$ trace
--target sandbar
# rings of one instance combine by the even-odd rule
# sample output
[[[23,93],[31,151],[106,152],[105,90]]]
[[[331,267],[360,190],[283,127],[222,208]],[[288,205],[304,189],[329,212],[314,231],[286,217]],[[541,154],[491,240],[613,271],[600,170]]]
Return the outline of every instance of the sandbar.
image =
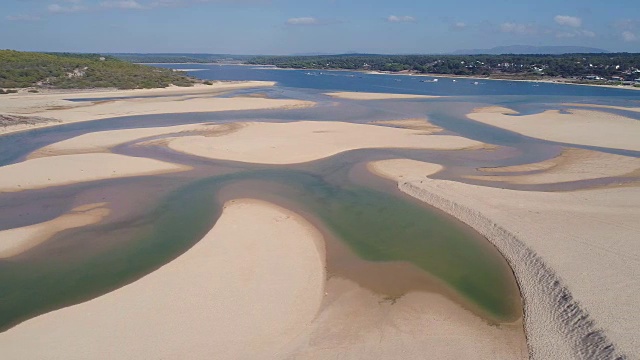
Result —
[[[389,161],[370,164],[387,176],[394,173],[400,174],[404,177],[395,176],[400,190],[447,212],[473,227],[493,243],[509,262],[519,283],[525,304],[525,327],[532,359],[557,359],[574,358],[597,359],[615,359],[622,354],[634,358],[640,356],[640,339],[636,336],[640,323],[640,314],[636,308],[640,300],[640,248],[637,243],[640,238],[640,209],[637,205],[640,198],[640,186],[560,192],[518,191],[466,184],[459,182],[426,178],[434,169],[430,166],[417,167],[403,160],[406,167]]]
[[[428,119],[424,118],[413,118],[411,119],[387,120],[379,120],[371,122],[371,124],[378,125],[386,125],[390,126],[410,129],[415,130],[421,130],[425,132],[431,133],[435,133],[443,131],[442,128],[431,123]]]
[[[422,131],[371,125],[329,121],[300,121],[288,123],[266,123],[258,122],[246,123],[238,130],[219,137],[193,136],[186,136],[171,139],[168,143],[169,148],[183,153],[206,158],[265,164],[292,164],[306,162],[328,157],[349,150],[369,148],[393,148],[416,149],[451,150],[483,147],[483,143],[457,136],[445,135],[429,135]]]
[[[557,110],[548,110],[538,114],[517,116],[511,116],[517,112],[506,108],[493,106],[491,107],[479,108],[467,115],[468,118],[482,123],[518,133],[527,136],[550,141],[617,149],[640,151],[640,142],[637,135],[640,131],[640,121],[634,119],[599,111],[573,109],[568,113],[562,113]]]
[[[111,179],[185,171],[190,170],[190,167],[161,161],[153,159],[106,153],[98,153],[94,154],[83,154],[65,155],[33,159],[10,165],[0,167],[0,192],[16,192],[25,190],[45,188],[106,179]]]
[[[29,159],[48,156],[102,152],[109,152],[113,147],[138,140],[144,140],[145,138],[168,135],[177,136],[194,135],[196,134],[204,136],[219,136],[234,131],[239,128],[241,124],[232,123],[224,124],[208,124],[193,124],[163,127],[153,127],[103,131],[91,132],[52,144],[48,145],[33,152],[28,156]]]
[[[269,203],[248,199],[228,202],[213,229],[199,242],[178,258],[135,282],[87,302],[48,313],[24,322],[0,335],[0,344],[3,359],[181,359],[268,359],[281,358],[283,349],[308,327],[315,317],[324,295],[324,245],[321,233],[297,214]]]
[[[534,173],[518,175],[497,175],[466,176],[466,178],[489,181],[506,182],[516,184],[546,184],[596,179],[601,178],[627,176],[640,169],[640,158],[632,157],[574,148],[567,148],[558,156],[541,162],[494,168],[481,168],[480,171],[490,173],[520,172],[539,171]]]
[[[403,99],[427,99],[440,98],[441,96],[426,95],[406,94],[382,93],[354,92],[332,92],[328,93],[325,93],[325,95],[336,98],[352,100],[380,100]]]
[[[71,92],[34,94],[24,93],[0,97],[0,106],[3,114],[18,116],[51,119],[51,122],[41,122],[31,125],[6,126],[0,129],[0,135],[42,127],[56,126],[60,124],[128,116],[174,113],[187,113],[286,108],[308,107],[313,106],[314,102],[291,99],[271,99],[248,97],[222,98],[215,96],[228,91],[256,87],[273,86],[273,82],[254,82],[217,83],[213,85],[202,85],[190,88],[171,87],[164,89],[138,90],[126,90],[95,92]],[[84,98],[96,99],[91,101],[69,101]]]
[[[81,227],[97,223],[109,215],[110,211],[106,206],[105,208],[106,203],[96,203],[79,206],[73,209],[68,213],[48,221],[27,226],[0,231],[0,259],[10,258],[25,252],[49,239],[58,233],[68,229]]]

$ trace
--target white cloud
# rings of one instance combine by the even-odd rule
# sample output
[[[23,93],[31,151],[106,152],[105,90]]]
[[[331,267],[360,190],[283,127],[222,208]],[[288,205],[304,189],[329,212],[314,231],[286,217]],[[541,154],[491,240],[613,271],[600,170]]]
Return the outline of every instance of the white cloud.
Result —
[[[83,11],[87,10],[87,7],[82,5],[78,5],[62,6],[58,4],[52,4],[48,6],[48,11],[52,13],[71,13]]]
[[[564,15],[558,15],[554,17],[554,21],[558,24],[564,26],[574,27],[576,28],[581,26],[582,22],[581,18],[577,17],[570,16]]]
[[[318,25],[320,24],[319,20],[313,17],[301,17],[297,18],[291,18],[286,21],[287,26],[288,25]]]
[[[633,42],[638,40],[638,36],[634,33],[630,31],[623,31],[621,35],[624,41],[627,42]]]
[[[6,16],[6,20],[11,21],[39,21],[41,18],[39,16],[27,15],[8,15],[10,16]]]
[[[466,28],[467,26],[468,25],[464,22],[458,21],[460,22],[456,22],[451,25],[451,28],[455,30],[462,30]]]
[[[507,33],[511,33],[521,35],[531,35],[537,33],[537,29],[533,25],[527,24],[523,24],[507,22],[500,25],[500,31]]]
[[[141,5],[141,4],[134,0],[116,0],[114,1],[104,1],[100,3],[101,7],[105,8],[128,9],[144,9],[145,7]]]
[[[416,20],[414,17],[410,16],[398,16],[392,15],[387,18],[387,22],[397,23],[404,22],[415,22]]]

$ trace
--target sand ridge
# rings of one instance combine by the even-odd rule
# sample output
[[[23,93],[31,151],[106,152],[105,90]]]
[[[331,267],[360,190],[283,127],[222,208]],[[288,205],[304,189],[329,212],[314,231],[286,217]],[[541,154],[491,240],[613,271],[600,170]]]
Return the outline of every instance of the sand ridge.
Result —
[[[640,158],[612,154],[582,149],[567,148],[557,157],[536,163],[494,168],[480,168],[479,171],[489,173],[522,172],[538,171],[534,173],[515,175],[470,175],[465,178],[487,181],[507,182],[514,184],[546,184],[614,177],[628,176],[640,168]]]
[[[548,110],[538,114],[514,116],[517,112],[507,108],[491,106],[477,109],[467,115],[469,119],[531,137],[551,141],[608,148],[640,151],[640,142],[637,135],[640,131],[640,122],[634,119],[598,111],[573,109],[568,113],[563,113],[558,110]]]
[[[640,198],[640,187],[585,190],[562,193],[518,191],[480,186],[445,180],[428,179],[429,172],[415,166],[403,166],[402,171],[413,176],[407,180],[396,175],[400,190],[447,212],[473,227],[488,238],[507,259],[513,268],[524,298],[525,306],[525,325],[532,359],[568,358],[599,359],[615,359],[622,354],[640,356],[640,343],[634,331],[640,327],[640,316],[633,305],[640,301],[640,261],[640,249],[637,242],[640,237],[640,211],[636,199]],[[400,174],[397,168],[403,165],[387,161],[370,164],[378,171]]]
[[[0,231],[0,259],[9,258],[23,253],[46,241],[58,233],[66,230],[85,226],[98,223],[110,214],[110,209],[106,207],[107,203],[95,203],[75,207],[71,211],[56,218],[48,221],[27,226]]]

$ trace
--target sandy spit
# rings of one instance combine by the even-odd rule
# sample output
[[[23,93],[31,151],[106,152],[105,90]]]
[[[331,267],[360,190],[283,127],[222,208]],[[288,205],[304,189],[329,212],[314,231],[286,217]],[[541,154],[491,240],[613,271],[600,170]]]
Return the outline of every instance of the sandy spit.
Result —
[[[110,210],[104,206],[108,203],[93,203],[73,208],[70,212],[49,221],[28,226],[0,231],[0,259],[9,258],[23,253],[44,242],[58,233],[69,229],[81,227],[97,223],[109,215]]]
[[[421,130],[427,133],[435,133],[443,131],[442,128],[431,123],[428,119],[424,118],[415,118],[411,119],[387,120],[381,120],[370,122],[371,124],[378,125],[386,125],[390,126],[410,129],[415,130]]]
[[[466,178],[490,181],[506,182],[516,184],[547,184],[621,176],[625,176],[640,169],[640,159],[637,158],[581,149],[567,148],[557,157],[536,163],[493,168],[481,168],[480,171],[490,173],[541,171],[529,174],[496,176],[492,175],[474,176],[466,176]]]
[[[27,321],[1,334],[0,343],[3,359],[183,359],[277,359],[283,357],[282,350],[314,321],[324,294],[324,251],[322,235],[305,220],[290,211],[265,202],[243,199],[227,203],[220,218],[212,230],[190,250],[158,270],[131,284],[88,302],[49,313]]]
[[[38,189],[91,181],[157,174],[174,172],[187,171],[191,167],[164,162],[153,159],[134,157],[116,154],[99,154],[86,154],[66,155],[35,159],[0,167],[0,192],[15,192],[32,189]]]
[[[549,110],[538,114],[518,116],[511,116],[515,111],[505,108],[492,106],[476,109],[466,116],[470,119],[518,133],[523,135],[545,140],[565,143],[594,146],[608,148],[640,151],[640,142],[637,135],[640,131],[640,122],[634,119],[608,113],[597,111],[574,109],[569,114],[564,114],[557,110]]]
[[[272,86],[273,82],[241,82],[237,83],[218,83],[210,86],[204,85],[191,88],[180,88],[172,87],[164,89],[140,90],[130,90],[99,92],[50,93],[37,94],[22,93],[0,97],[0,108],[3,114],[53,119],[51,122],[43,122],[33,125],[25,125],[7,126],[0,129],[0,135],[42,127],[46,127],[69,123],[117,117],[156,114],[205,112],[305,107],[314,106],[314,102],[289,99],[272,99],[245,97],[227,98],[219,98],[214,95],[233,90],[255,87]],[[105,98],[105,100],[74,102],[68,99]],[[120,99],[109,99],[117,96]]]
[[[584,107],[604,109],[618,110],[634,112],[640,112],[640,107],[625,107],[621,106],[603,105],[596,104],[580,103],[565,103],[561,105],[572,107],[574,108],[577,107]],[[635,89],[640,90],[640,87]]]
[[[427,99],[440,98],[441,96],[424,95],[406,94],[380,93],[354,92],[333,92],[324,94],[336,98],[354,100],[377,100],[400,99]]]
[[[404,148],[450,150],[481,147],[483,143],[457,136],[424,134],[423,131],[362,124],[324,121],[301,121],[289,123],[246,123],[241,129],[220,137],[188,136],[175,138],[169,141],[169,148],[188,154],[206,158],[265,164],[290,164],[307,162],[331,156],[348,150],[367,148]]]
[[[405,178],[410,174],[409,180],[395,176],[401,190],[449,213],[478,230],[502,252],[512,266],[521,289],[525,305],[525,328],[527,332],[531,359],[615,359],[640,356],[640,341],[636,334],[640,324],[640,315],[635,307],[640,301],[640,248],[637,243],[640,238],[640,209],[637,205],[640,198],[640,187],[587,190],[561,193],[529,192],[485,187],[444,180],[428,179],[429,171],[419,167],[402,166],[399,162],[395,167],[401,167]],[[392,161],[371,164],[374,168],[387,174],[402,174],[389,166]],[[430,164],[425,168],[434,171]]]

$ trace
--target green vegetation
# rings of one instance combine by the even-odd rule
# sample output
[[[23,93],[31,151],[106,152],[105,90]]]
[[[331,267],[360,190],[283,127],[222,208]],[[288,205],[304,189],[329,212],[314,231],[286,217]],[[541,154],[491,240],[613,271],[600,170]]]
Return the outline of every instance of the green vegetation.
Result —
[[[0,88],[24,88],[28,87],[59,88],[67,89],[72,88],[84,89],[89,88],[112,88],[125,89],[148,88],[163,88],[172,84],[178,86],[191,86],[197,81],[180,73],[169,70],[134,64],[111,57],[105,57],[94,54],[70,54],[66,53],[52,54],[21,52],[9,50],[0,50]]]
[[[328,56],[266,56],[253,58],[247,63],[259,65],[273,65],[284,68],[311,69],[334,69],[367,70],[397,72],[404,71],[429,74],[446,74],[466,76],[483,76],[530,79],[549,77],[580,78],[594,76],[621,81],[632,81],[640,77],[640,54],[617,53],[613,54],[576,54],[554,55],[396,55],[370,55],[352,54]]]

